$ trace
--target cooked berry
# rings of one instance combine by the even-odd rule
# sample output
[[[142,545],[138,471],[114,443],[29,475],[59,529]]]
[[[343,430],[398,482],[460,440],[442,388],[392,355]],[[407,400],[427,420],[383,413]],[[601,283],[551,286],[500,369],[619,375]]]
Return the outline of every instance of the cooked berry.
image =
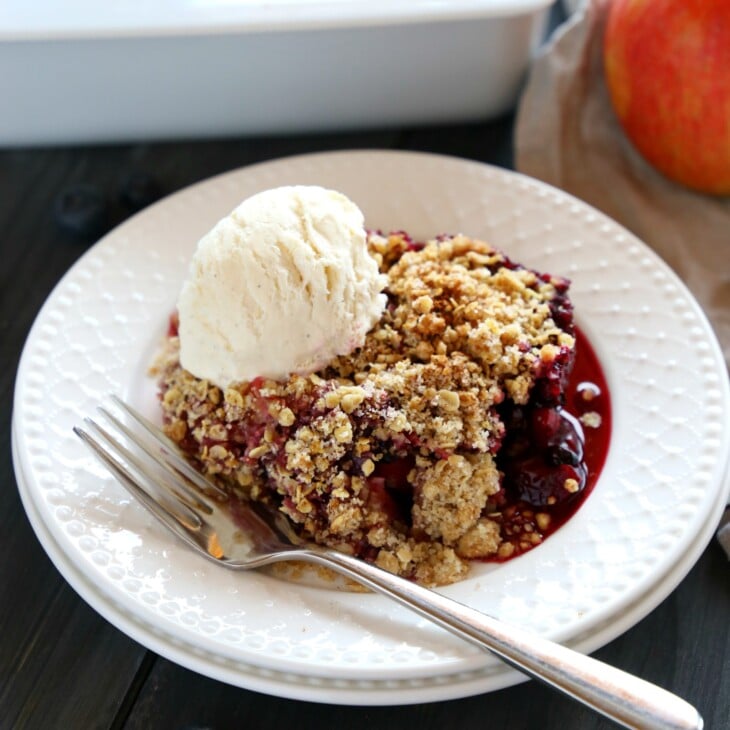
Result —
[[[553,446],[549,446],[545,453],[545,460],[548,464],[556,466],[566,464],[576,466],[581,463],[582,445],[577,449],[570,448],[566,443],[560,443]]]
[[[555,466],[549,464],[539,457],[534,457],[511,464],[508,476],[510,484],[516,495],[517,499],[537,507],[546,507],[560,504],[576,497],[585,485],[585,472],[582,468],[566,464]]]
[[[533,410],[530,415],[530,434],[535,448],[540,451],[545,451],[552,445],[559,441],[563,427],[563,420],[560,411],[556,408],[539,407]]]

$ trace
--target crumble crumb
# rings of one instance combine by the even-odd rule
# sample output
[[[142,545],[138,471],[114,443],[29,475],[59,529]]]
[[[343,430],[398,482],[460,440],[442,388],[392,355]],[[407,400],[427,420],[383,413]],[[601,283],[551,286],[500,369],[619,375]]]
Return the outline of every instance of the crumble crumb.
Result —
[[[598,412],[592,411],[588,411],[580,416],[580,420],[582,424],[589,428],[598,428],[601,426],[602,420],[601,416]]]

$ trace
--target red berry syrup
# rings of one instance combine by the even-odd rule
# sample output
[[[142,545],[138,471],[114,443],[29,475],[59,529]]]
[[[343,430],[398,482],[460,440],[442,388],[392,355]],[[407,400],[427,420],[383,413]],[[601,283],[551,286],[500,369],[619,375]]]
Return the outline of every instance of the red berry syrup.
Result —
[[[565,393],[565,404],[559,407],[512,407],[504,415],[508,435],[496,460],[504,476],[502,488],[494,499],[494,508],[501,513],[502,540],[512,544],[492,560],[502,561],[525,552],[541,542],[574,515],[596,484],[608,452],[611,430],[611,408],[608,387],[598,359],[587,338],[576,328],[576,356]]]

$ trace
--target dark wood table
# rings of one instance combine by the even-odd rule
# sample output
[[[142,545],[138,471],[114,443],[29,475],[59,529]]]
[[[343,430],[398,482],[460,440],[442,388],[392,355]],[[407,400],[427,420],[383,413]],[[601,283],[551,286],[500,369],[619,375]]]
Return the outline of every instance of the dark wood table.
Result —
[[[14,380],[21,349],[36,314],[56,282],[93,241],[61,229],[54,218],[54,200],[70,184],[87,181],[109,197],[110,225],[119,222],[130,212],[118,199],[123,178],[136,171],[150,174],[166,193],[238,166],[301,152],[354,148],[393,148],[444,153],[511,167],[513,119],[508,117],[487,123],[361,133],[162,144],[8,150],[0,151],[0,312],[2,422],[0,426],[0,536],[0,729],[96,728],[251,728],[279,730],[293,726],[300,730],[346,727],[350,730],[394,730],[406,727],[433,728],[606,728],[614,726],[534,681],[490,694],[446,702],[396,707],[341,707],[276,698],[217,682],[182,668],[140,646],[94,612],[64,581],[39,545],[22,508],[16,487],[10,452],[10,425]],[[599,658],[678,693],[700,709],[709,728],[730,728],[730,565],[714,540],[679,587],[649,617],[596,653]]]

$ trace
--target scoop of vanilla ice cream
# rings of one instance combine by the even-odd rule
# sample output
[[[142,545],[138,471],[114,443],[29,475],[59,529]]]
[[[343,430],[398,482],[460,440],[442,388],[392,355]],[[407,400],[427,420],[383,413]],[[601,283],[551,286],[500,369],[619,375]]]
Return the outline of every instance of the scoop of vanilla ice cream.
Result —
[[[348,354],[363,344],[366,333],[380,319],[387,297],[382,293],[386,280],[367,249],[363,215],[357,206],[341,193],[315,186],[288,186],[265,191],[248,198],[199,241],[178,301],[181,365],[197,377],[223,387],[260,376],[281,380],[293,373],[314,372],[336,356]]]

